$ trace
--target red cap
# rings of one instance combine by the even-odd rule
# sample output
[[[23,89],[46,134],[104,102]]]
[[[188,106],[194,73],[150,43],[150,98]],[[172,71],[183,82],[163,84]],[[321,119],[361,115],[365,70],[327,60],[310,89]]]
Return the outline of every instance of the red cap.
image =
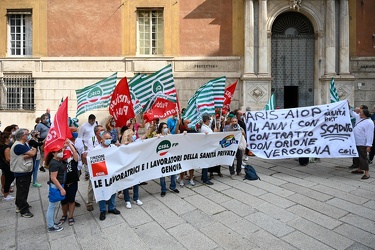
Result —
[[[72,152],[68,149],[64,150],[63,154],[63,158],[61,159],[65,160],[71,157],[72,156]]]

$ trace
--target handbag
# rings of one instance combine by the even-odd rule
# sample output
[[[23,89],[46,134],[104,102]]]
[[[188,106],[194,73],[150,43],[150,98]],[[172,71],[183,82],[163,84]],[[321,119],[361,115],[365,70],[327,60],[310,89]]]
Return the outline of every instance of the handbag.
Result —
[[[56,188],[53,188],[50,184],[49,187],[49,193],[48,197],[50,202],[56,202],[61,201],[65,199],[65,196],[62,196],[60,190]],[[64,184],[62,184],[63,189],[64,188]]]

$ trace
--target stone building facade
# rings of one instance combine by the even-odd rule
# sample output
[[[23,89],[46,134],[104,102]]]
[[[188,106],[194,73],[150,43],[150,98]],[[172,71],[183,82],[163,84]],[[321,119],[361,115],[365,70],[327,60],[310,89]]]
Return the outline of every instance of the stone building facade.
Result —
[[[3,81],[0,98],[0,119],[4,125],[14,123],[30,128],[35,118],[43,113],[48,106],[54,114],[62,97],[69,97],[69,116],[76,116],[76,99],[75,90],[90,85],[116,72],[119,79],[126,76],[130,79],[137,73],[152,73],[168,64],[172,64],[181,106],[185,105],[196,89],[210,79],[226,75],[228,86],[239,78],[239,83],[231,107],[256,110],[263,109],[271,94],[275,92],[277,107],[286,108],[323,104],[329,102],[329,84],[333,76],[341,99],[347,99],[356,106],[363,104],[370,106],[375,104],[375,40],[374,29],[375,17],[371,14],[375,9],[375,1],[369,0],[164,0],[111,1],[49,0],[0,0],[0,34],[5,34],[0,37],[0,77]],[[103,121],[108,115],[107,110],[92,111]],[[81,123],[86,121],[89,114],[78,116]]]

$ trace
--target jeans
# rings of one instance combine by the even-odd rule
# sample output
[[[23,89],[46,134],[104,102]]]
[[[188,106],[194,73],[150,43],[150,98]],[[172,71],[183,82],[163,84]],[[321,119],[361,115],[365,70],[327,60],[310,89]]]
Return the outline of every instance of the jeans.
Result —
[[[21,214],[27,213],[30,212],[29,209],[29,205],[27,201],[28,197],[31,179],[31,172],[24,175],[16,177],[16,188],[17,186],[16,195],[15,205],[19,208]]]
[[[48,209],[47,207],[46,217],[47,227],[49,228],[53,227],[55,223],[54,220],[55,209],[58,207],[59,203],[59,201],[55,202],[49,202]],[[50,186],[55,188],[57,187],[53,184],[49,184],[52,185]]]
[[[209,181],[208,172],[208,168],[204,168],[203,170],[202,168],[202,175],[201,180],[204,182],[202,183],[207,183],[205,182]]]
[[[170,178],[171,178],[170,187],[171,190],[175,190],[176,189],[176,185],[177,175],[171,175]],[[165,177],[162,177],[160,178],[161,192],[165,192],[167,191]]]
[[[38,172],[40,163],[40,160],[35,160],[32,174],[33,176],[33,183],[34,185],[37,181]]]
[[[139,185],[134,185],[133,188],[133,200],[136,201],[137,201],[139,196],[138,197],[139,191]],[[130,202],[129,188],[123,190],[124,196],[125,203],[126,202]]]
[[[243,154],[243,150],[238,149],[236,153],[236,161],[237,159],[236,167],[236,171],[238,175],[241,171],[241,169]],[[229,166],[229,170],[231,175],[234,175],[235,173],[234,168],[234,164],[233,162],[232,166]]]
[[[115,208],[115,201],[116,193],[111,196],[111,197],[108,201],[108,211],[114,210]],[[106,206],[106,201],[104,200],[98,201],[99,205],[100,212],[105,212],[107,211]]]

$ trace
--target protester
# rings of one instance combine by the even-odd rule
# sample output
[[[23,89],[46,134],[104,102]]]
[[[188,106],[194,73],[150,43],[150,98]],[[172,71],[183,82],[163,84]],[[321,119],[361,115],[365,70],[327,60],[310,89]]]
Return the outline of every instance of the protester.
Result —
[[[50,123],[49,119],[50,119],[48,114],[43,114],[40,121],[35,128],[39,133],[39,137],[38,140],[44,144],[50,128]],[[43,172],[45,172],[44,163],[44,146],[41,146],[41,151],[40,166],[39,170]]]
[[[38,188],[42,186],[41,184],[37,182],[38,172],[40,164],[41,155],[40,148],[43,144],[42,142],[39,142],[39,132],[36,130],[32,130],[30,134],[31,134],[31,138],[28,143],[31,147],[35,147],[37,150],[37,152],[34,158],[33,177],[32,186]]]
[[[106,219],[106,211],[107,213],[106,203],[108,203],[108,213],[113,213],[111,214],[120,215],[120,211],[116,209],[115,205],[115,201],[116,193],[114,193],[109,200],[105,201],[106,200],[102,200],[98,202],[99,204],[100,214],[99,219],[102,221]],[[104,149],[109,148],[114,146],[115,145],[111,144],[112,138],[110,133],[108,132],[103,132],[101,136],[100,144],[96,146],[95,145],[95,149]]]
[[[35,120],[34,130],[36,130],[37,125],[40,123],[41,119],[40,117],[37,117]]]
[[[203,123],[201,129],[201,133],[209,134],[213,132],[210,125],[211,121],[211,119],[209,115],[207,114],[203,114],[202,117]],[[208,185],[212,185],[215,183],[213,183],[209,180],[208,173],[208,168],[204,168],[203,170],[202,168],[202,175],[201,180],[202,180],[204,184]],[[217,132],[216,130],[215,132]]]
[[[65,143],[64,148],[62,160],[63,164],[66,165],[66,178],[64,183],[64,187],[66,194],[65,199],[61,201],[62,210],[63,214],[60,220],[61,225],[68,219],[69,226],[74,225],[75,221],[74,219],[75,203],[76,194],[78,189],[79,174],[78,171],[78,164],[79,156],[77,150],[72,142],[68,138]],[[67,216],[69,211],[69,217]]]
[[[177,113],[176,115],[175,113],[172,117],[168,118],[167,123],[168,129],[169,127],[170,134],[178,134],[179,132],[179,121]]]
[[[98,125],[97,121],[96,123],[96,118],[94,114],[90,114],[88,118],[88,122],[84,123],[81,127],[79,131],[78,137],[81,138],[85,146],[85,150],[92,142],[92,138],[94,137],[94,127]],[[86,163],[85,166],[85,180],[88,180],[89,178],[89,174]]]
[[[131,119],[130,119],[127,124],[128,128],[132,129],[135,133],[137,140],[139,137],[139,128],[143,128],[145,126],[142,124],[137,122],[135,117]]]
[[[224,129],[224,132],[235,131],[240,131],[244,137],[245,131],[238,125],[238,121],[236,117],[233,117],[231,120],[231,124],[226,126]],[[237,175],[241,175],[241,171],[243,154],[243,150],[239,148],[238,147],[236,154],[236,171]],[[233,177],[235,173],[234,166],[234,161],[233,163],[229,168],[230,173],[231,177]]]
[[[119,143],[118,138],[118,131],[116,127],[115,126],[115,122],[113,117],[111,116],[107,121],[105,125],[106,131],[111,133],[112,138],[112,142],[110,143],[114,144]]]
[[[371,163],[372,165],[374,157],[375,153],[375,128],[374,131],[374,135],[373,142],[370,153],[369,152],[369,157],[368,161],[370,165]],[[371,115],[371,119],[374,123],[375,125],[375,104],[373,107],[373,114]]]
[[[3,132],[0,136],[0,169],[2,170],[1,181],[2,189],[1,191],[4,197],[3,200],[6,201],[12,201],[16,198],[9,194],[10,192],[10,188],[11,184],[15,178],[13,172],[11,172],[10,167],[10,148],[8,144],[10,139],[11,133],[7,132]]]
[[[169,131],[167,124],[165,122],[161,122],[158,127],[158,128],[156,136],[158,138],[167,136],[170,134]],[[177,176],[173,174],[174,175],[170,175],[171,182],[170,183],[170,190],[175,193],[179,193],[179,190],[175,187],[177,186],[176,179],[177,181]],[[166,182],[165,177],[161,177],[160,179],[161,191],[161,197],[164,197],[166,194],[167,189],[166,186]]]
[[[21,128],[16,131],[14,135],[15,141],[11,148],[10,153],[10,169],[14,174],[16,181],[16,185],[17,189],[16,194],[16,199],[15,203],[17,207],[16,212],[19,211],[22,217],[29,218],[33,217],[33,215],[29,209],[30,206],[27,201],[28,197],[33,167],[33,157],[36,155],[37,151],[34,147],[30,148],[26,143],[28,139],[29,133],[28,129]]]
[[[66,195],[66,192],[62,185],[65,181],[66,175],[66,167],[62,161],[64,148],[57,145],[52,147],[50,151],[46,157],[46,166],[48,166],[49,172],[49,182],[50,188],[58,189],[63,197]],[[49,203],[46,214],[46,219],[48,232],[58,232],[63,230],[62,224],[61,222],[57,223],[54,222],[54,216],[55,210],[59,204],[59,201],[53,202],[49,201]]]
[[[370,114],[368,109],[362,109],[359,115],[352,111],[351,110],[351,115],[356,118],[357,122],[353,130],[359,157],[354,158],[354,162],[357,169],[352,171],[351,173],[356,174],[363,174],[362,179],[370,179],[369,170],[369,166],[368,162],[367,155],[371,150],[372,145],[373,141],[374,131],[374,123],[370,118]]]
[[[100,125],[98,125],[94,127],[94,136],[90,138],[90,139],[86,145],[86,149],[82,155],[82,162],[87,165],[87,161],[86,159],[87,153],[94,149],[96,147],[101,144],[102,138],[103,133],[105,133],[104,127]],[[94,199],[94,195],[91,181],[89,181],[88,186],[88,193],[86,206],[88,212],[94,210],[93,205]]]
[[[129,130],[126,130],[123,136],[124,145],[127,145],[135,141],[136,139],[135,133],[131,129],[127,129]],[[139,201],[139,185],[137,184],[133,186],[133,202],[138,205],[140,206],[144,204],[143,203],[140,199]],[[123,192],[126,208],[131,209],[131,205],[129,191],[130,188],[127,188],[123,190]]]
[[[83,142],[81,138],[78,138],[78,131],[77,127],[70,127],[70,130],[72,134],[72,138],[70,138],[70,139],[77,151],[78,155],[78,163],[77,167],[78,171],[78,178],[80,178],[83,165],[82,161],[82,157],[81,157],[84,152],[84,146]],[[75,202],[75,207],[79,207],[82,205],[76,201]]]
[[[190,169],[189,171],[189,175],[187,177],[187,172],[181,172],[180,175],[180,187],[184,187],[185,186],[184,179],[187,178],[188,180],[188,184],[192,186],[195,186],[194,177],[194,169]],[[184,134],[187,133],[196,133],[196,131],[189,127],[189,125],[190,121],[188,120],[181,119],[181,121],[179,125],[179,130],[183,132]],[[186,109],[184,109],[186,108],[182,109],[182,115]]]

